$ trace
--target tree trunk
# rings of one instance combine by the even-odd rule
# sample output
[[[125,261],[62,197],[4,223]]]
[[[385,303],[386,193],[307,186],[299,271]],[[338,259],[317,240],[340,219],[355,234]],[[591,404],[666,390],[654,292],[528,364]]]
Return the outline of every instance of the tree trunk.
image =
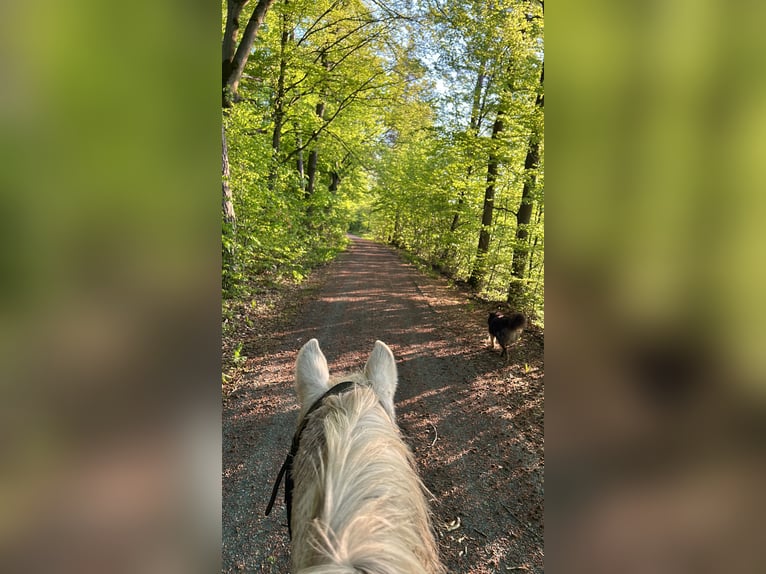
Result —
[[[533,200],[532,193],[536,186],[537,177],[535,172],[539,163],[539,140],[531,141],[525,160],[525,180],[520,203],[516,217],[517,228],[516,233],[516,245],[514,251],[512,265],[512,276],[517,279],[524,279],[527,260],[529,255],[528,240],[528,226],[531,220],[533,209]]]
[[[305,191],[305,182],[304,163],[303,152],[302,150],[298,152],[297,161],[297,169],[299,177],[299,183],[300,189]],[[302,138],[299,134],[297,137],[297,145],[299,149],[302,147]]]
[[[471,115],[470,122],[470,129],[472,134],[478,133],[480,127],[482,112],[482,99],[484,84],[486,77],[486,62],[482,59],[479,66],[479,70],[477,74],[477,78],[474,89]]]
[[[229,163],[227,142],[225,132],[225,128],[222,124],[222,201],[224,221],[234,227],[236,219],[233,203],[233,196],[229,184],[230,170]]]
[[[277,79],[277,83],[274,100],[274,107],[272,116],[274,125],[272,135],[272,161],[269,168],[269,174],[267,180],[267,184],[269,189],[273,190],[276,184],[277,178],[277,171],[281,146],[282,129],[284,121],[285,80],[287,64],[286,55],[287,45],[292,37],[292,30],[288,27],[287,16],[283,14],[281,22],[282,28],[280,43],[279,71]]]
[[[230,72],[227,76],[223,78],[223,103],[226,108],[238,100],[238,87],[248,58],[253,46],[259,29],[266,15],[274,0],[259,0],[249,20],[237,49],[232,60],[230,67]]]
[[[472,138],[476,137],[480,128],[482,112],[482,97],[486,78],[485,61],[481,60],[474,89],[469,128],[468,134]],[[455,209],[450,227],[449,241],[442,252],[441,258],[448,269],[456,258],[456,241],[454,234],[460,225],[460,220],[463,207],[465,200],[465,189],[461,189],[458,195],[456,209]],[[468,165],[466,177],[469,183],[473,172],[473,165]]]
[[[222,208],[223,212],[222,239],[222,258],[221,262],[222,268],[222,289],[227,293],[231,293],[236,281],[236,218],[233,203],[233,196],[229,184],[230,170],[228,154],[228,149],[224,125],[222,123]]]
[[[477,78],[474,89],[469,131],[471,136],[475,136],[478,132],[480,126],[482,93],[485,79],[485,63],[482,59],[477,76]],[[459,226],[460,215],[465,199],[465,192],[461,190],[458,197],[457,210],[456,208],[450,228],[450,232],[454,233]],[[467,175],[470,180],[473,169],[473,166],[468,166]]]
[[[291,30],[288,29],[287,20],[287,16],[283,14],[282,23],[282,31],[280,43],[280,56],[279,71],[275,96],[273,116],[274,125],[272,139],[272,147],[274,154],[274,158],[278,157],[281,145],[282,128],[284,121],[284,112],[285,80],[287,63],[286,60],[286,51],[288,42],[291,36]]]
[[[305,198],[309,198],[313,194],[315,186],[316,170],[317,167],[318,153],[316,149],[313,149],[309,154],[307,169],[307,185],[305,193]]]
[[[535,226],[538,226],[540,223],[542,215],[542,206],[538,202],[536,211],[535,222]],[[533,257],[530,256],[527,271],[527,277],[530,277],[533,270]],[[536,234],[532,243],[532,253],[536,249],[539,242],[539,234]]]
[[[516,244],[514,248],[511,270],[511,280],[508,288],[507,299],[508,303],[513,303],[524,297],[524,282],[529,255],[528,233],[528,226],[531,220],[534,199],[533,195],[537,182],[537,172],[540,161],[540,134],[536,128],[530,139],[527,154],[525,160],[525,174],[524,185],[516,219],[517,224],[516,235]],[[540,77],[540,89],[536,101],[536,107],[542,110],[544,106],[544,95],[542,90],[544,82],[544,65]]]
[[[335,171],[330,171],[330,183],[328,188],[331,193],[335,193],[338,189],[341,179],[340,175]]]
[[[318,151],[316,147],[309,153],[309,159],[307,173],[308,182],[305,194],[306,198],[310,197],[313,193],[315,189],[317,163],[318,157]],[[315,114],[322,120],[324,119],[325,107],[325,102],[320,102],[316,105]]]
[[[232,70],[233,61],[236,50],[239,31],[239,20],[242,10],[249,0],[228,0],[227,5],[227,14],[222,46],[222,76],[223,86],[230,75]]]
[[[401,226],[401,216],[398,208],[395,215],[395,222],[394,227],[393,238],[391,242],[395,246],[400,248],[403,246]]]
[[[499,163],[497,152],[493,148],[490,152],[488,163],[482,218],[482,226],[479,237],[476,260],[468,282],[474,289],[478,289],[483,285],[486,273],[487,261],[486,261],[491,239],[491,228],[493,219],[495,192],[495,183],[497,179]],[[499,111],[494,123],[491,138],[494,144],[504,128],[504,112]]]

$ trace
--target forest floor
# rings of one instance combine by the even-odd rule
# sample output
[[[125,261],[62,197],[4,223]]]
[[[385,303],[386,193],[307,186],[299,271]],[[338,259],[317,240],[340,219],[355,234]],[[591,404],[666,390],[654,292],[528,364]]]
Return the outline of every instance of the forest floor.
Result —
[[[299,407],[293,389],[293,369],[298,350],[310,338],[317,337],[333,374],[362,369],[377,338],[389,344],[397,361],[399,384],[395,399],[399,426],[414,453],[422,479],[435,498],[431,502],[441,557],[451,573],[544,572],[544,485],[544,392],[543,333],[532,325],[510,351],[510,362],[488,347],[486,320],[490,306],[451,286],[442,278],[425,275],[400,259],[393,249],[355,237],[348,250],[313,275],[306,285],[274,297],[264,297],[242,310],[239,322],[250,326],[238,331],[243,356],[223,386],[223,572],[289,572],[289,544],[282,490],[271,516],[263,516],[274,481],[290,445]],[[230,337],[224,337],[224,353],[234,345]]]

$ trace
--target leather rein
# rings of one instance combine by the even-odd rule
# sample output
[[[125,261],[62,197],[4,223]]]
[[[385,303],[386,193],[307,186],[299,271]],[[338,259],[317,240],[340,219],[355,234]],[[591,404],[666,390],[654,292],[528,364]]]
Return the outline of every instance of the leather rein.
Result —
[[[309,415],[313,412],[330,396],[334,396],[339,395],[353,388],[357,383],[350,381],[344,381],[332,387],[328,390],[310,407],[294,435],[292,441],[290,450],[279,472],[275,481],[270,499],[264,515],[269,515],[273,507],[283,476],[285,479],[285,492],[284,499],[286,507],[288,530],[291,539],[292,538],[291,523],[292,496],[294,484],[292,470],[294,459],[299,449],[301,436],[307,425],[309,419]]]

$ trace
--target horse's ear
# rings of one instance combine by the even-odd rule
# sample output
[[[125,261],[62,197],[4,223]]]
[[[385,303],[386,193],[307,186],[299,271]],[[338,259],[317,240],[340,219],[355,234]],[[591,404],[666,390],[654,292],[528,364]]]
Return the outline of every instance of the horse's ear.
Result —
[[[319,346],[317,339],[313,338],[300,349],[297,359],[295,372],[297,396],[302,410],[309,408],[314,402],[326,392],[329,387],[329,371],[326,359]]]
[[[397,384],[397,370],[395,360],[392,352],[386,344],[378,340],[375,344],[364,370],[365,376],[370,382],[381,402],[392,417],[394,417],[394,396]]]

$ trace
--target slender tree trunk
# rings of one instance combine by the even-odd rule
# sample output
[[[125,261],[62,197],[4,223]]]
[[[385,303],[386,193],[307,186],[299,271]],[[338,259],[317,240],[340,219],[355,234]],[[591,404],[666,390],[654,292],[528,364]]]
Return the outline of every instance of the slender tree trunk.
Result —
[[[403,243],[402,241],[401,222],[401,215],[399,209],[396,210],[395,220],[393,238],[391,242],[394,246],[398,247],[402,247]]]
[[[279,70],[274,100],[274,105],[272,117],[274,125],[272,135],[272,161],[269,168],[269,174],[267,180],[269,189],[273,189],[276,184],[278,163],[280,157],[282,130],[285,114],[284,110],[285,90],[285,81],[287,65],[287,59],[286,52],[288,43],[292,37],[292,30],[288,27],[287,15],[283,14],[281,21],[282,30],[280,42],[280,47]]]
[[[339,185],[341,181],[341,178],[338,172],[333,170],[334,171],[330,171],[330,183],[328,189],[331,193],[337,192]]]
[[[478,131],[480,126],[482,111],[482,98],[486,77],[486,62],[482,59],[480,63],[473,94],[472,108],[470,122],[470,127],[471,133],[475,135]]]
[[[483,285],[486,274],[487,264],[487,254],[489,250],[494,209],[495,189],[495,183],[497,179],[499,163],[497,151],[492,149],[489,156],[484,201],[483,205],[482,222],[477,249],[477,256],[468,282],[474,289],[478,289]],[[500,110],[493,125],[491,139],[494,144],[504,128],[504,114]]]
[[[476,136],[479,130],[481,121],[482,100],[482,96],[486,78],[485,71],[485,61],[481,60],[474,89],[469,129],[469,134],[472,138]],[[460,225],[460,220],[463,206],[465,202],[465,190],[462,188],[458,195],[456,208],[450,225],[449,244],[444,248],[441,258],[446,264],[451,266],[453,261],[456,257],[456,251],[454,234]],[[467,169],[467,180],[470,181],[473,171],[473,165],[469,165]]]
[[[236,217],[233,205],[233,196],[229,185],[230,169],[228,155],[228,149],[225,131],[225,128],[222,124],[222,201],[224,221],[233,227],[236,223]]]
[[[224,107],[228,107],[238,100],[238,87],[248,58],[253,46],[259,29],[266,15],[274,0],[259,0],[249,20],[239,44],[230,65],[230,71],[228,75],[223,78],[223,87],[224,89],[223,100]]]
[[[236,218],[233,203],[233,196],[229,184],[230,171],[225,127],[222,123],[222,207],[223,213],[222,246],[222,287],[227,294],[234,288],[236,273]]]
[[[291,35],[287,22],[287,16],[283,14],[282,23],[282,30],[280,44],[280,58],[279,69],[274,105],[273,117],[274,125],[272,137],[272,147],[274,154],[274,158],[278,157],[281,145],[282,128],[284,120],[285,79],[287,66],[286,57],[286,51]]]
[[[317,165],[318,157],[318,153],[316,149],[313,149],[309,154],[307,169],[307,185],[305,193],[305,197],[308,198],[313,194],[315,186],[316,169]]]
[[[316,175],[318,156],[318,151],[317,147],[314,147],[309,154],[307,173],[308,182],[305,194],[306,198],[310,197],[313,193],[315,189]],[[325,109],[325,102],[320,102],[316,105],[315,114],[322,120],[324,119]]]
[[[536,211],[535,222],[535,226],[538,226],[540,224],[542,213],[542,207],[538,202]],[[529,261],[527,272],[527,277],[530,277],[533,269],[534,258],[530,256]],[[539,234],[535,234],[532,244],[532,253],[534,253],[536,249],[539,242]]]
[[[299,177],[299,183],[300,189],[305,191],[305,184],[304,161],[303,152],[302,150],[298,152],[297,159],[297,169]],[[299,134],[297,137],[297,145],[299,149],[302,147],[302,138]]]
[[[472,136],[475,136],[478,132],[480,125],[482,95],[485,79],[485,63],[482,59],[474,89],[469,131]],[[460,215],[465,199],[465,192],[461,190],[458,197],[457,210],[456,208],[450,228],[450,232],[456,231],[459,226]],[[467,168],[467,175],[470,180],[473,169],[472,165]]]

